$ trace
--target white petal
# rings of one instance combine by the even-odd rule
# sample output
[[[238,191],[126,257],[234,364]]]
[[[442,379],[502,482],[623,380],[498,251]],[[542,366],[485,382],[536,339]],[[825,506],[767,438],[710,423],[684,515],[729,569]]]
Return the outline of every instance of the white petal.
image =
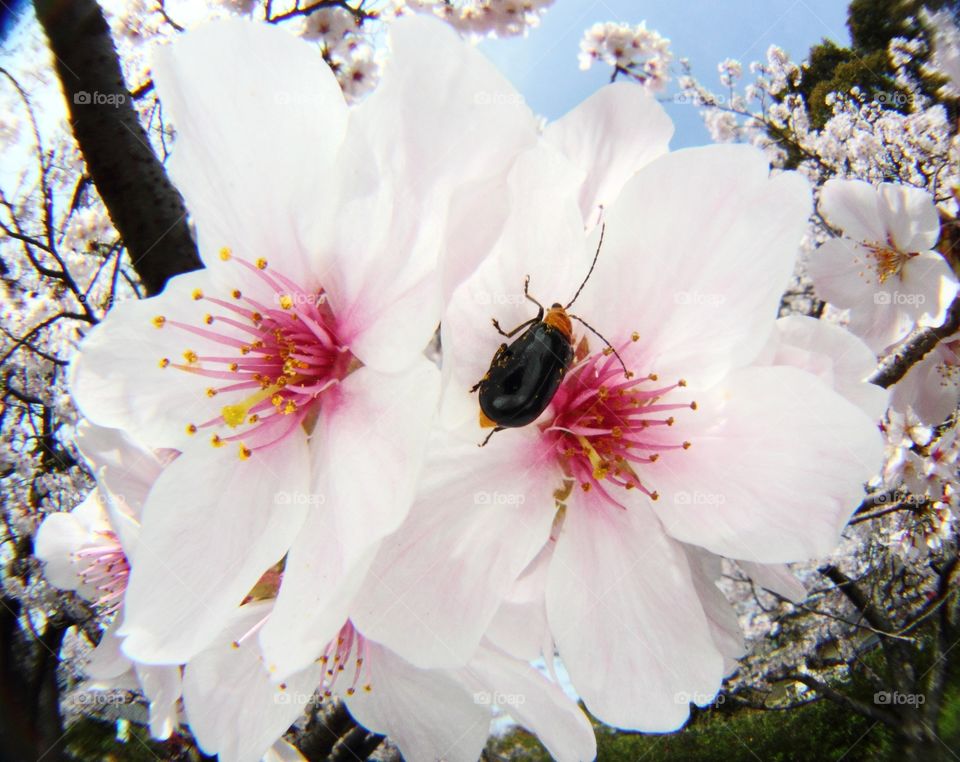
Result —
[[[506,653],[529,662],[541,658],[546,654],[552,654],[552,639],[547,620],[545,598],[547,576],[554,545],[552,539],[543,548],[508,591],[486,633],[486,639]]]
[[[907,307],[912,307],[915,303],[915,310],[910,311],[917,316],[917,323],[923,326],[940,326],[946,317],[946,312],[959,291],[957,279],[950,266],[938,252],[926,251],[918,254],[907,261],[903,268],[899,282],[896,286],[896,293],[902,300],[906,298]]]
[[[866,382],[876,369],[876,356],[867,346],[850,332],[834,324],[804,316],[794,315],[777,320],[771,365],[790,365],[812,373],[860,408],[875,422],[883,417],[890,396],[887,390]]]
[[[654,508],[672,536],[725,556],[763,563],[788,562],[826,555],[834,549],[843,526],[862,498],[864,485],[881,467],[882,439],[876,424],[862,411],[808,373],[786,366],[748,368],[734,373],[705,397],[698,397],[698,410],[684,419],[681,436],[693,443],[689,450],[664,451],[650,472],[650,483],[661,495]]]
[[[91,654],[90,661],[84,666],[84,672],[97,683],[104,683],[113,680],[130,671],[133,665],[131,661],[124,655],[121,649],[122,640],[116,635],[122,618],[119,612],[111,624],[102,634],[100,642]]]
[[[269,749],[262,759],[262,762],[307,762],[307,760],[294,746],[282,739],[280,739]]]
[[[740,560],[739,565],[748,576],[758,585],[795,603],[801,603],[807,598],[807,591],[805,587],[786,565],[780,564],[759,564]]]
[[[558,649],[575,689],[595,717],[616,727],[649,731],[677,730],[687,718],[692,697],[709,701],[721,685],[724,661],[716,646],[693,581],[684,550],[664,533],[652,512],[641,503],[617,509],[576,490],[572,493],[551,566],[547,590],[548,616]]]
[[[695,546],[683,545],[688,561],[695,588],[699,597],[717,649],[724,657],[728,665],[743,656],[746,652],[743,633],[735,610],[716,584],[722,573],[720,557]],[[731,670],[725,667],[724,673],[729,674]]]
[[[636,370],[687,379],[692,388],[710,386],[730,368],[751,361],[765,345],[784,289],[791,275],[810,209],[810,193],[807,181],[792,172],[770,177],[767,159],[752,147],[728,145],[678,151],[656,159],[641,170],[625,186],[616,202],[607,210],[604,242],[597,266],[574,309],[612,342],[623,342],[635,329],[639,334],[638,351],[643,351],[645,366]]]
[[[537,461],[536,439],[518,431],[502,432],[483,448],[437,432],[426,466],[423,486],[406,522],[395,534],[385,540],[351,615],[364,634],[382,643],[418,666],[460,666],[470,658],[509,588],[547,541],[555,510],[553,494],[560,476]]]
[[[71,367],[70,391],[83,416],[99,426],[135,432],[138,440],[148,447],[181,449],[191,440],[185,429],[188,423],[199,423],[219,414],[224,402],[209,399],[204,390],[212,385],[209,379],[171,367],[160,368],[160,360],[167,359],[172,363],[184,363],[183,353],[189,349],[200,355],[222,355],[224,346],[166,324],[158,330],[152,322],[158,316],[196,326],[201,326],[204,309],[190,296],[196,288],[210,295],[213,287],[210,274],[205,270],[178,276],[170,281],[161,295],[149,299],[124,301],[116,305],[103,320],[87,334]]]
[[[869,183],[859,180],[834,179],[826,181],[821,190],[818,206],[819,212],[829,224],[839,229],[848,237],[856,241],[871,243],[886,243],[887,229],[878,193]]]
[[[882,183],[877,190],[882,204],[887,228],[893,243],[901,251],[914,252],[932,249],[938,239],[940,230],[940,221],[933,197],[926,191],[913,186],[890,183]]]
[[[490,721],[489,707],[475,701],[473,695],[448,671],[417,669],[381,645],[370,642],[366,664],[369,670],[371,688],[369,692],[361,690],[350,696],[343,696],[352,715],[358,722],[371,731],[387,735],[408,762],[430,762],[441,759],[447,762],[476,762],[487,739]]]
[[[313,217],[324,214],[331,169],[347,130],[348,112],[339,85],[317,49],[276,27],[236,19],[207,25],[178,38],[174,44],[156,49],[152,70],[164,112],[178,130],[169,170],[199,228],[201,254],[208,266],[219,267],[218,250],[225,245],[251,262],[261,256],[284,261],[283,273],[295,280],[323,269],[308,259],[321,253],[306,248],[302,238]]]
[[[921,420],[930,425],[939,425],[956,409],[960,395],[960,383],[954,368],[960,364],[960,359],[950,345],[942,342],[921,361],[913,366],[901,380],[893,387],[892,406],[903,413],[909,405]]]
[[[180,666],[135,665],[136,673],[149,704],[149,726],[152,737],[162,740],[166,740],[177,726],[178,713],[177,704],[181,695],[181,670]]]
[[[459,672],[467,677],[465,682],[513,717],[518,723],[538,737],[552,757],[559,762],[589,762],[597,757],[596,742],[592,725],[575,701],[571,700],[557,684],[549,681],[527,662],[512,658],[486,643],[478,651],[467,667]]]
[[[452,190],[503,174],[518,151],[536,142],[536,122],[513,87],[479,51],[464,42],[446,23],[420,17],[400,20],[392,25],[388,43],[391,53],[377,89],[353,113],[342,173],[347,182],[338,192],[339,213],[329,221],[337,226],[325,236],[334,249],[342,254],[329,274],[335,309],[338,305],[351,332],[350,342],[355,353],[367,364],[385,372],[401,369],[427,344],[440,319],[441,306],[437,262],[447,243],[444,234]]]
[[[606,206],[615,201],[622,187],[633,174],[656,157],[665,153],[674,130],[672,122],[655,98],[643,89],[622,81],[604,87],[545,129],[544,138],[558,147],[587,176],[579,196],[581,211],[586,222],[596,214],[597,206]]]
[[[871,254],[864,246],[848,238],[834,238],[826,241],[813,252],[806,261],[806,267],[818,297],[838,307],[845,308],[860,308],[874,301],[874,294],[880,288],[876,271],[871,263]]]
[[[285,554],[305,520],[306,506],[277,501],[280,490],[307,493],[309,469],[307,445],[302,432],[296,432],[276,445],[254,453],[248,461],[241,460],[232,448],[216,449],[201,441],[167,467],[153,489],[144,510],[142,532],[134,558],[125,600],[126,614],[121,629],[125,653],[136,661],[147,663],[183,663],[210,641],[264,572]]]
[[[183,695],[187,720],[202,749],[209,754],[217,754],[221,762],[257,762],[307,707],[320,681],[321,669],[317,664],[290,677],[283,683],[275,683],[264,666],[256,637],[243,637],[270,612],[270,603],[253,603],[236,609],[224,630],[210,646],[191,659],[184,672]]]

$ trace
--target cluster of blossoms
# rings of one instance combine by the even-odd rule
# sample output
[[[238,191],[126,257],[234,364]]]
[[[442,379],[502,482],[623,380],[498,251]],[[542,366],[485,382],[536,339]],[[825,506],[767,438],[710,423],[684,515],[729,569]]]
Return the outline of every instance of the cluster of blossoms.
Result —
[[[798,592],[783,564],[828,554],[882,459],[881,420],[888,394],[864,381],[874,365],[871,351],[846,330],[808,318],[775,319],[812,209],[809,185],[798,173],[771,174],[768,159],[749,145],[667,152],[673,124],[644,87],[613,83],[545,129],[491,64],[437,20],[409,17],[393,23],[381,82],[360,106],[348,107],[335,74],[313,47],[276,28],[241,20],[205,26],[156,51],[152,71],[160,100],[178,134],[168,167],[191,212],[205,269],[172,279],[159,297],[121,302],[84,338],[71,369],[71,394],[96,433],[84,453],[99,481],[98,493],[74,516],[48,518],[37,546],[57,584],[76,590],[110,613],[111,671],[135,671],[151,703],[156,735],[187,723],[204,750],[227,760],[256,760],[271,751],[307,704],[338,696],[362,725],[393,738],[407,759],[476,759],[488,734],[492,695],[513,697],[506,708],[560,759],[592,759],[593,731],[583,711],[530,663],[562,661],[577,692],[597,719],[621,728],[668,732],[685,723],[693,701],[708,705],[744,650],[736,614],[716,585],[727,557],[760,583]],[[574,358],[541,416],[529,425],[497,432],[485,447],[473,388],[504,341],[489,321],[512,327],[530,320],[529,295],[573,302],[592,328],[578,328],[557,304]],[[441,324],[442,372],[423,355]],[[503,95],[480,104],[476,92]]]
[[[658,92],[664,89],[669,79],[669,68],[673,57],[670,47],[670,41],[654,30],[648,29],[643,21],[635,27],[624,23],[596,23],[586,31],[580,45],[580,68],[587,71],[596,61],[613,66],[616,74],[624,74],[642,84],[651,92]]]
[[[444,20],[463,34],[475,37],[490,35],[505,37],[526,34],[529,29],[538,25],[542,16],[556,0],[395,0],[396,13],[402,14],[407,11],[432,14]]]

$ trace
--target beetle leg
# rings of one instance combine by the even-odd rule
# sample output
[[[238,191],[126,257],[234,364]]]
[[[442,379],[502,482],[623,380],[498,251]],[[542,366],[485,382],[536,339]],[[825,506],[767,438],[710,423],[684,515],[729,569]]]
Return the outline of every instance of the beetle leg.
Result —
[[[504,430],[504,427],[500,427],[498,426],[491,430],[483,442],[478,445],[478,447],[484,447],[489,441],[492,436],[496,433],[500,431]]]
[[[536,320],[538,321],[542,320],[544,313],[544,307],[533,297],[529,293],[529,285],[530,277],[528,274],[525,278],[524,289],[524,297],[538,306],[539,311]]]
[[[509,338],[513,336],[521,330],[534,323],[539,322],[542,316],[542,311],[541,315],[536,318],[533,318],[519,325],[509,332],[505,332],[501,327],[498,321],[494,318],[492,318],[492,323],[496,330],[503,336]]]

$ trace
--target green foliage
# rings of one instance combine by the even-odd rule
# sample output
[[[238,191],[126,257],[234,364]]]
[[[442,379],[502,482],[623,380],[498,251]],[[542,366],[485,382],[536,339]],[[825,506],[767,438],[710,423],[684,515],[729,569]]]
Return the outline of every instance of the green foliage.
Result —
[[[147,728],[131,723],[126,742],[117,741],[115,724],[89,718],[82,718],[69,727],[63,741],[67,758],[83,762],[156,762],[161,759],[167,762],[196,762],[205,759],[188,740],[175,736],[167,742],[160,743],[151,739]]]

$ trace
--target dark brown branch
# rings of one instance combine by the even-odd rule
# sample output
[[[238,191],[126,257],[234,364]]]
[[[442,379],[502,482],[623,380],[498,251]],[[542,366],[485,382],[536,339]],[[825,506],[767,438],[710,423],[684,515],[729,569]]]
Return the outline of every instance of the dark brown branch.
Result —
[[[958,295],[948,309],[944,323],[938,327],[926,329],[907,341],[901,349],[886,359],[878,370],[869,381],[874,384],[886,388],[894,384],[904,377],[911,367],[917,363],[942,340],[957,332],[960,327],[960,295]]]
[[[109,28],[95,0],[76,0],[66,3],[53,0],[34,0],[34,6],[56,60],[55,66],[66,101],[74,134],[92,179],[129,253],[132,264],[150,294],[158,293],[171,276],[200,268],[201,263],[186,222],[186,211],[181,197],[170,181],[150,145],[133,106],[133,99],[126,87]]]

